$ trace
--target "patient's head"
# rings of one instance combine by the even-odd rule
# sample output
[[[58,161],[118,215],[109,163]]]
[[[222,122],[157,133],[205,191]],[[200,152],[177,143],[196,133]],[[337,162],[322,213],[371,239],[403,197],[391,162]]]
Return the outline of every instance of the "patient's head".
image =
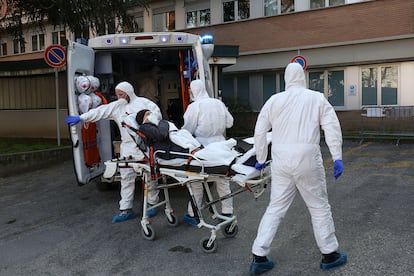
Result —
[[[139,125],[141,125],[145,123],[152,123],[156,125],[158,125],[160,120],[156,114],[147,109],[143,109],[145,110],[142,110],[137,113],[136,120]]]
[[[144,110],[139,111],[136,116],[136,120],[139,125],[143,124],[145,121],[145,120],[151,112],[147,109],[142,109]]]

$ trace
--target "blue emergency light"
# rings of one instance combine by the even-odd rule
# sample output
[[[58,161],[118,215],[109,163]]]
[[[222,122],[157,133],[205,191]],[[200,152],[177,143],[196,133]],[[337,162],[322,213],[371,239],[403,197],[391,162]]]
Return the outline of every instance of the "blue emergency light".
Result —
[[[210,34],[205,34],[201,36],[201,43],[204,44],[213,44],[213,36]]]

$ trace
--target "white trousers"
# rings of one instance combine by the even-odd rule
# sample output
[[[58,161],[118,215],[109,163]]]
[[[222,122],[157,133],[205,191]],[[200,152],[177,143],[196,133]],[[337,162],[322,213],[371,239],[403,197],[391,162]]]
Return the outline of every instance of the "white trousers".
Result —
[[[228,180],[224,179],[218,179],[215,184],[217,193],[219,197],[222,197],[231,193],[230,184]],[[191,186],[197,206],[201,206],[202,205],[203,197],[203,185],[200,181],[196,183],[192,183]],[[221,201],[221,212],[225,214],[233,214],[233,198],[231,197],[229,198]],[[194,216],[194,212],[190,201],[188,204],[188,213],[190,216]]]
[[[270,247],[279,226],[294,198],[298,191],[303,199],[311,216],[314,235],[317,244],[322,254],[328,254],[337,250],[339,245],[335,235],[335,229],[327,193],[326,185],[325,172],[319,146],[307,146],[295,149],[289,148],[285,151],[272,152],[272,179],[270,201],[259,225],[257,236],[252,247],[252,253],[259,256],[267,256],[270,252]]]
[[[132,209],[133,205],[135,189],[135,183],[136,175],[135,171],[131,168],[120,168],[121,180],[121,189],[120,194],[121,198],[119,202],[120,210]],[[159,199],[158,195],[160,190],[157,189],[148,191],[148,204],[156,204]]]

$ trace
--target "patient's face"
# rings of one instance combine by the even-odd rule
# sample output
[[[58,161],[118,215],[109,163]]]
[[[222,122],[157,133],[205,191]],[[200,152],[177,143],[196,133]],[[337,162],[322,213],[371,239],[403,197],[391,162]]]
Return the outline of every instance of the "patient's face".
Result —
[[[148,112],[145,112],[143,119],[143,123],[145,123],[149,122],[148,117],[151,113],[151,111],[146,111]]]

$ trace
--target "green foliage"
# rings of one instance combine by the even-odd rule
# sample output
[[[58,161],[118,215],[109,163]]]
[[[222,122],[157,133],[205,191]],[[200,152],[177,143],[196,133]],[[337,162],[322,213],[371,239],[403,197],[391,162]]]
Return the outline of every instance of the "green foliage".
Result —
[[[25,138],[0,138],[0,154],[7,154],[33,151],[50,149],[53,148],[57,148],[57,141],[52,139],[47,139]],[[61,146],[65,146],[70,145],[69,141],[63,140],[65,141],[61,141]]]
[[[74,33],[78,38],[88,34],[88,28],[96,30],[98,34],[103,34],[107,28],[113,32],[120,27],[125,31],[130,31],[133,27],[133,19],[127,12],[131,6],[139,6],[147,8],[147,1],[143,0],[63,0],[14,0],[16,1],[7,0],[8,4],[6,12],[10,15],[3,19],[7,27],[7,32],[15,38],[22,38],[22,21],[24,24],[37,25],[42,29],[45,22],[54,26],[59,26],[67,28]],[[114,24],[119,21],[118,25]]]
[[[250,112],[253,110],[248,102],[241,102],[237,99],[233,98],[222,98],[223,101],[228,108],[229,112],[233,114],[233,113],[242,112]]]

